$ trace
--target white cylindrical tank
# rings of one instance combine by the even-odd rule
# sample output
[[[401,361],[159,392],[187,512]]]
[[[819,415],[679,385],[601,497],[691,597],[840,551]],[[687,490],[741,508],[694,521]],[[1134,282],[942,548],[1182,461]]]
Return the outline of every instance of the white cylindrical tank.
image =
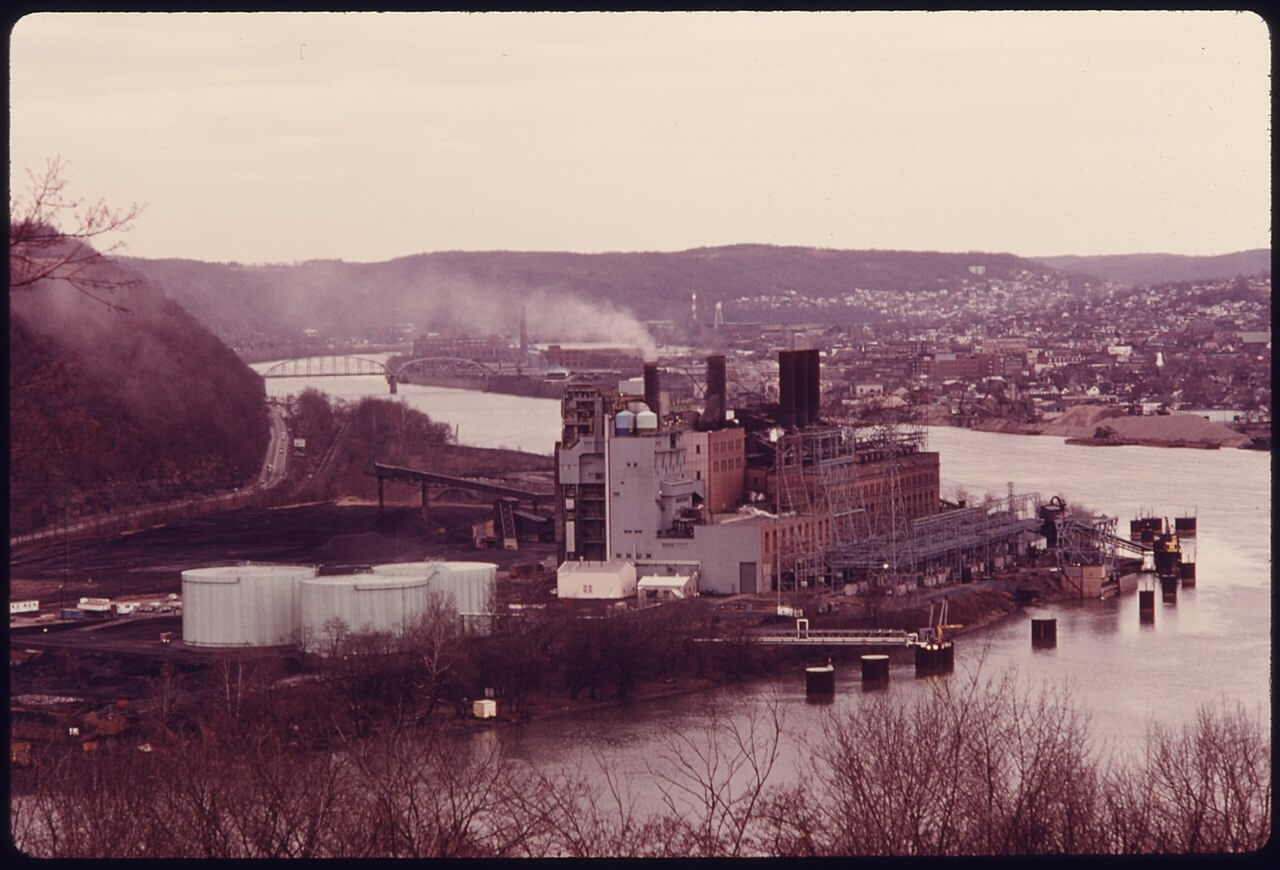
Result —
[[[615,430],[616,434],[621,435],[631,434],[635,429],[636,415],[630,411],[624,409],[615,415]]]
[[[308,644],[321,646],[330,634],[332,620],[340,620],[347,633],[387,633],[399,635],[419,621],[426,612],[429,593],[427,576],[421,570],[396,576],[370,573],[319,576],[299,581],[299,631]]]
[[[182,572],[182,633],[184,643],[194,646],[217,647],[250,647],[283,645],[295,640],[298,586],[301,580],[315,576],[316,569],[312,566],[247,564],[243,565],[192,569]]]
[[[466,634],[487,634],[491,631],[496,585],[497,565],[493,563],[473,562],[418,562],[414,563],[397,563],[374,566],[371,571],[376,575],[393,576],[415,576],[423,572],[427,574],[431,591],[437,594],[461,616]]]
[[[657,414],[650,410],[639,412],[636,416],[636,431],[652,431],[658,429],[658,418]]]

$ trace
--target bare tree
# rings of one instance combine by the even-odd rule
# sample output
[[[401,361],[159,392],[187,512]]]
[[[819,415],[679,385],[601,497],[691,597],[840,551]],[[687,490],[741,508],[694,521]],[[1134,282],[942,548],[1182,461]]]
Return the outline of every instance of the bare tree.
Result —
[[[106,296],[135,282],[101,267],[111,262],[107,257],[120,249],[123,243],[118,241],[100,250],[94,246],[106,236],[128,230],[143,208],[135,203],[125,210],[113,210],[104,201],[88,204],[69,195],[65,166],[59,157],[48,161],[42,174],[37,175],[28,170],[29,192],[25,197],[10,198],[10,292],[29,290],[43,280],[64,281],[86,296],[116,311],[128,310]]]
[[[423,615],[404,635],[403,647],[410,656],[411,683],[426,704],[419,717],[419,722],[431,716],[446,687],[455,665],[458,638],[462,635],[462,620],[453,606],[437,589],[429,593],[427,605]]]
[[[702,731],[672,733],[649,772],[656,778],[665,810],[665,854],[738,857],[759,852],[763,807],[782,739],[783,719],[778,699],[771,699],[762,709],[753,708],[743,721],[729,717],[713,717]]]
[[[1155,723],[1148,730],[1142,766],[1117,771],[1107,781],[1106,796],[1107,814],[1112,820],[1110,850],[1123,852],[1198,853],[1248,852],[1262,849],[1270,839],[1272,802],[1271,745],[1259,719],[1237,705],[1234,709],[1223,706],[1202,708],[1194,721],[1177,730]]]

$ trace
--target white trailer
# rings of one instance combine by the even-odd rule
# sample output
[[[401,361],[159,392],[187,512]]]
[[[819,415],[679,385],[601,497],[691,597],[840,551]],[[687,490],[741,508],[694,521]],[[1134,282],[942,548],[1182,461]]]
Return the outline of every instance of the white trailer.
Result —
[[[35,613],[39,611],[39,600],[25,600],[21,601],[10,601],[10,612],[11,616],[16,614]]]

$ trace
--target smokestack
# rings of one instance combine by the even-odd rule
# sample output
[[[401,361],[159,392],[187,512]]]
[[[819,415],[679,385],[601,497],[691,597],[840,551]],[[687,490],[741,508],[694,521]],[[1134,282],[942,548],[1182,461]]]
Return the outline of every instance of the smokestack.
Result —
[[[725,355],[708,355],[707,364],[705,402],[703,421],[710,428],[722,428],[725,422],[727,395],[727,384]]]
[[[806,373],[805,380],[806,391],[805,395],[806,417],[808,423],[817,423],[819,419],[821,402],[820,387],[820,357],[817,348],[798,352],[803,358]]]
[[[520,313],[519,338],[520,344],[520,352],[522,357],[527,354],[527,332],[526,309],[522,305]]]
[[[817,349],[779,351],[779,400],[778,423],[785,428],[803,428],[818,421],[820,409],[820,363]]]
[[[643,378],[644,400],[649,409],[662,418],[662,413],[659,407],[660,397],[660,383],[657,361],[643,363]]]
[[[796,361],[794,351],[785,350],[778,353],[779,371],[779,397],[778,424],[785,429],[790,429],[797,426],[796,396],[797,390]]]

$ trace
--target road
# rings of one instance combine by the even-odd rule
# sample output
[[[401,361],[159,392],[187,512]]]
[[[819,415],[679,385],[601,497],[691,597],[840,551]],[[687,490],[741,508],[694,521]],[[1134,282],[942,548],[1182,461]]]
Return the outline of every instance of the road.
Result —
[[[165,522],[174,511],[197,510],[218,505],[226,509],[240,507],[248,502],[248,495],[270,489],[282,483],[287,475],[289,452],[289,437],[283,411],[273,404],[268,406],[269,423],[271,432],[258,476],[252,484],[232,491],[208,496],[185,499],[165,504],[153,505],[91,517],[81,518],[69,523],[10,538],[10,548],[68,536],[77,536],[87,532],[98,531],[116,534],[126,530],[143,528]]]
[[[289,453],[289,440],[286,422],[282,411],[278,406],[272,405],[268,407],[271,432],[266,453],[263,460],[255,487],[260,488],[270,488],[282,482],[286,476]]]

